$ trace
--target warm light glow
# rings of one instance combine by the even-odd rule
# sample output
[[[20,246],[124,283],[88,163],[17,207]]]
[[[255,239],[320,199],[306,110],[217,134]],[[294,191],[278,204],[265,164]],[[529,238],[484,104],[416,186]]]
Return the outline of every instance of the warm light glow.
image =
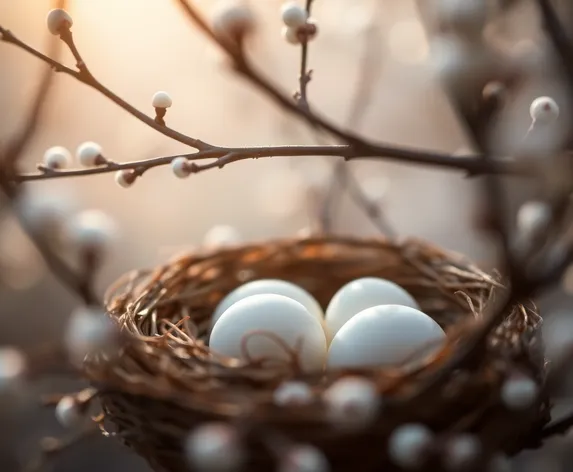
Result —
[[[425,33],[421,24],[417,19],[412,18],[398,22],[390,29],[389,34],[388,43],[391,54],[396,61],[408,64],[416,64],[425,61],[429,52],[429,48]]]

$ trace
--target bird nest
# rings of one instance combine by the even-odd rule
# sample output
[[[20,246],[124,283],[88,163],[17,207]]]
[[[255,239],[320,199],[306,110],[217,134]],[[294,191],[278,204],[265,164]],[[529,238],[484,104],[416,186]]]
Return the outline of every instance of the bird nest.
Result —
[[[536,445],[536,436],[549,419],[547,398],[541,394],[535,404],[517,413],[504,406],[500,389],[505,379],[517,372],[525,373],[542,387],[545,377],[543,356],[537,334],[541,319],[532,307],[514,306],[505,316],[471,363],[443,374],[446,365],[482,321],[484,310],[504,288],[495,276],[488,275],[463,258],[416,239],[399,242],[380,239],[320,238],[271,241],[185,255],[153,270],[127,274],[110,288],[105,301],[109,315],[121,325],[126,342],[113,360],[97,356],[85,362],[85,372],[97,390],[106,417],[114,426],[118,437],[159,472],[179,472],[191,470],[185,454],[185,440],[193,429],[207,422],[220,421],[238,426],[249,452],[243,471],[276,471],[276,446],[285,442],[312,444],[325,453],[334,472],[357,468],[362,471],[397,470],[386,448],[393,430],[406,423],[421,423],[435,433],[435,440],[422,466],[422,470],[444,471],[443,452],[448,438],[457,433],[470,433],[481,439],[483,459],[499,452],[511,454]],[[293,365],[266,367],[256,362],[240,362],[211,353],[205,342],[212,314],[219,301],[235,287],[253,279],[268,278],[288,280],[305,288],[325,307],[336,291],[347,282],[367,275],[394,281],[413,295],[423,311],[436,320],[448,334],[448,343],[414,369],[397,368],[329,371],[321,375],[303,375]],[[377,419],[360,430],[335,428],[320,395],[331,383],[348,374],[365,376],[376,385],[383,404]],[[273,391],[286,379],[298,379],[308,383],[316,395],[313,404],[278,406],[273,401]]]

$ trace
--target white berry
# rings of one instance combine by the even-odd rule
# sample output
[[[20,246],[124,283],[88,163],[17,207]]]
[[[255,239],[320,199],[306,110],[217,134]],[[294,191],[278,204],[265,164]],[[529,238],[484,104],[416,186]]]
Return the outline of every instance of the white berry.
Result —
[[[223,472],[232,471],[240,469],[244,459],[244,455],[237,432],[230,426],[224,423],[210,423],[199,427],[190,434],[186,442],[186,451],[188,459],[192,466],[200,471],[212,471]]]
[[[20,381],[24,374],[26,369],[26,359],[20,351],[11,347],[2,347],[0,350],[0,393],[11,389]]]
[[[453,471],[461,470],[461,469],[470,465],[476,460],[480,453],[482,448],[481,443],[478,438],[470,434],[463,433],[450,439],[445,446],[445,457],[444,462],[447,469]]]
[[[559,117],[560,111],[559,107],[555,100],[550,97],[544,97],[546,96],[534,99],[530,107],[530,115],[534,123],[547,124],[554,122]]]
[[[76,151],[76,157],[79,163],[83,166],[87,167],[91,167],[105,162],[102,155],[102,149],[100,145],[94,142],[85,142],[79,146]]]
[[[388,445],[388,452],[391,459],[396,465],[405,469],[414,469],[423,464],[424,458],[426,451],[433,441],[433,436],[430,430],[425,426],[421,424],[407,424],[397,427],[389,438]]]
[[[168,108],[172,106],[172,99],[170,95],[164,91],[159,91],[154,94],[152,101],[152,106],[155,108],[160,108],[164,109]]]
[[[311,403],[313,399],[313,394],[311,388],[305,382],[295,381],[283,382],[273,393],[273,399],[275,404],[281,406],[297,404],[298,405],[302,405]]]
[[[305,24],[307,20],[308,16],[306,10],[301,6],[294,2],[290,2],[285,4],[281,7],[281,17],[284,24],[288,27],[296,29]]]
[[[66,218],[73,210],[73,196],[62,194],[58,194],[45,192],[31,193],[29,191],[20,196],[15,206],[26,223],[34,232],[56,233]]]
[[[310,445],[299,445],[291,448],[281,460],[278,470],[280,472],[328,472],[330,468],[328,461],[323,453],[318,449]]]
[[[240,243],[242,239],[241,235],[237,229],[229,225],[216,225],[207,232],[204,238],[203,244],[208,247],[219,247],[233,245]]]
[[[65,10],[61,9],[52,9],[47,16],[47,23],[48,29],[52,35],[59,35],[64,28],[70,28],[73,24],[73,19]]]
[[[549,205],[540,201],[530,201],[523,204],[518,211],[517,216],[517,228],[521,231],[528,234],[536,233],[548,225],[551,219],[552,211]]]
[[[252,11],[247,5],[234,1],[223,3],[215,13],[213,17],[213,30],[216,35],[227,40],[235,40],[244,36],[252,31],[255,25],[255,19]]]
[[[58,403],[55,409],[55,414],[56,418],[61,425],[66,428],[75,428],[87,422],[87,415],[82,412],[80,406],[76,400],[76,399],[71,396],[64,396]]]
[[[293,45],[297,45],[301,44],[301,41],[298,34],[298,28],[293,28],[286,26],[284,26],[281,31],[282,36],[288,43]]]
[[[43,159],[44,166],[50,169],[61,169],[69,166],[72,160],[70,152],[65,148],[61,146],[56,146],[48,149],[45,153]]]
[[[115,223],[108,215],[99,210],[88,210],[80,213],[71,220],[68,228],[69,236],[73,243],[82,248],[97,250],[101,250],[108,246],[111,240],[115,237],[117,230]]]
[[[117,331],[115,325],[105,312],[96,308],[82,307],[73,312],[68,322],[65,334],[65,345],[70,356],[74,362],[81,362],[86,356],[99,351],[104,351],[111,348],[115,345]]]
[[[177,157],[171,161],[171,167],[173,172],[176,177],[181,178],[187,178],[190,174],[189,166],[189,162],[187,158],[183,157]]]
[[[358,377],[345,377],[336,381],[327,389],[323,393],[323,400],[327,407],[329,416],[333,422],[342,426],[351,426],[360,427],[373,421],[376,417],[381,405],[381,401],[376,386],[370,381],[364,378]]]
[[[128,170],[121,170],[115,173],[115,181],[120,187],[124,188],[128,188],[134,183],[135,179],[135,177],[132,171]]]
[[[522,375],[514,375],[506,379],[502,386],[501,393],[501,397],[504,404],[509,410],[521,410],[526,409],[532,406],[537,398],[539,391],[537,384],[529,377]]]

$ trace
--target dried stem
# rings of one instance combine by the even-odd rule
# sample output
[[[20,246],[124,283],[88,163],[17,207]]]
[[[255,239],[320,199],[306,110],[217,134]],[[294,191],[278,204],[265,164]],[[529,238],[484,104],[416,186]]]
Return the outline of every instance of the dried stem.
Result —
[[[72,45],[77,55],[76,60],[84,66],[78,70],[71,69],[58,61],[44,54],[25,43],[18,38],[10,31],[0,26],[0,39],[5,42],[20,48],[44,62],[50,65],[56,72],[60,72],[68,75],[98,91],[136,118],[165,136],[197,149],[210,149],[209,145],[197,139],[187,136],[168,127],[157,124],[154,119],[140,111],[107,88],[96,79],[87,68],[76,49],[71,35],[66,39],[68,46]]]

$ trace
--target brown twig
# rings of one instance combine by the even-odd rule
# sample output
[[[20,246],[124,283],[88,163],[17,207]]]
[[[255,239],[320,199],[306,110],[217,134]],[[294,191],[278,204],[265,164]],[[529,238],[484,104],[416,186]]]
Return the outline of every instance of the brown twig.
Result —
[[[0,39],[5,42],[20,48],[51,66],[56,72],[60,72],[68,75],[90,87],[98,91],[136,118],[165,136],[197,149],[209,149],[211,146],[206,143],[183,134],[172,129],[166,126],[159,125],[154,119],[142,112],[114,93],[97,80],[91,73],[79,55],[76,48],[71,35],[67,37],[68,45],[75,49],[77,55],[76,59],[79,64],[83,64],[82,68],[78,70],[71,69],[58,61],[42,53],[19,39],[10,31],[0,26]]]

